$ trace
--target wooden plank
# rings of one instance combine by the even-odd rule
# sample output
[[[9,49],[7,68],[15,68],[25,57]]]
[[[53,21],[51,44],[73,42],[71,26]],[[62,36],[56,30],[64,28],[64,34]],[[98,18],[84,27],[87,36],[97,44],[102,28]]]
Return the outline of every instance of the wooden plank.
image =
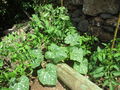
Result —
[[[97,85],[93,83],[84,76],[80,74],[74,70],[69,66],[66,64],[58,64],[57,66],[57,70],[58,78],[63,81],[64,84],[68,86],[71,90],[103,90],[97,86]]]

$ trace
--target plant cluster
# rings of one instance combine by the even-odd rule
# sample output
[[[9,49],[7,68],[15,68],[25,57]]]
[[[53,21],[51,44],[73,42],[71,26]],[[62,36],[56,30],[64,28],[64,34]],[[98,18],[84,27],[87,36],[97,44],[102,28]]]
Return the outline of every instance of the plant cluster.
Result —
[[[7,87],[9,87],[9,89],[16,90],[20,89],[21,90],[28,90],[29,88],[29,79],[35,70],[37,74],[39,81],[44,85],[56,85],[57,80],[56,67],[55,65],[58,63],[63,62],[66,60],[70,60],[74,61],[74,68],[78,71],[83,74],[86,74],[88,70],[87,66],[88,64],[88,60],[83,57],[90,53],[89,49],[90,49],[89,45],[85,45],[84,43],[89,44],[91,44],[90,40],[94,39],[93,38],[89,36],[80,36],[74,27],[73,27],[67,12],[66,8],[62,7],[53,8],[52,5],[46,5],[44,6],[36,7],[35,10],[37,10],[37,13],[33,15],[31,23],[32,29],[30,32],[26,33],[23,31],[19,32],[14,32],[5,37],[4,36],[4,40],[0,42],[0,86]],[[79,68],[84,68],[80,71]],[[3,88],[1,87],[1,89],[5,89]],[[46,63],[45,65],[43,64]]]
[[[119,75],[120,67],[119,68],[120,62],[119,64],[120,56],[120,45],[118,44],[115,48],[111,50],[107,44],[105,49],[101,49],[98,47],[97,51],[92,52],[92,47],[94,43],[97,39],[94,37],[86,35],[82,36],[80,35],[72,24],[67,12],[67,10],[65,7],[61,7],[53,8],[53,6],[49,4],[50,5],[40,6],[35,8],[36,14],[32,15],[32,20],[30,24],[32,28],[33,29],[28,32],[21,31],[20,33],[16,32],[14,32],[5,37],[4,36],[4,40],[0,42],[0,89],[4,90],[8,88],[10,88],[7,90],[29,90],[29,83],[30,79],[34,73],[36,73],[39,80],[43,85],[56,85],[57,80],[56,65],[56,64],[65,62],[69,60],[73,61],[73,68],[78,72],[84,75],[88,75],[95,80],[99,80],[103,83],[105,83],[101,85],[105,86],[109,85],[111,87],[116,82],[114,82]],[[101,80],[99,79],[103,79],[103,81]],[[7,88],[2,88],[5,87]]]
[[[120,45],[119,45],[120,43],[118,43],[115,48],[110,48],[110,45],[106,44],[108,45],[105,44],[105,48],[101,49],[102,48],[98,47],[96,52],[95,50],[92,56],[91,55],[91,60],[89,64],[90,76],[91,74],[92,79],[94,79],[93,81],[95,80],[97,83],[103,87],[107,86],[108,88],[109,86],[110,90],[114,90],[115,88],[115,86],[120,85],[120,83],[117,82],[118,79],[120,75]]]

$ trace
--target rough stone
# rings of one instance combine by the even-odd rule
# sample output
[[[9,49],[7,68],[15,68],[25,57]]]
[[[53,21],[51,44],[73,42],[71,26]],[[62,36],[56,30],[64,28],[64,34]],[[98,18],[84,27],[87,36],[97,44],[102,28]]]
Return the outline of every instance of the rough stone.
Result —
[[[104,14],[100,14],[100,17],[104,19],[109,19],[113,17],[113,15],[108,13],[102,13]]]
[[[88,21],[92,23],[90,24],[98,27],[103,26],[101,25],[105,22],[104,21],[101,17],[96,16],[98,17],[94,17]]]
[[[83,7],[83,12],[88,15],[94,16],[100,13],[109,13],[114,14],[118,13],[119,9],[119,3],[120,1],[118,0],[84,0]]]
[[[78,25],[78,27],[77,27],[80,32],[86,32],[88,30],[89,24],[88,20],[83,19],[85,20],[80,21]]]
[[[81,19],[79,18],[72,18],[72,21],[76,23],[79,23]]]
[[[76,10],[72,13],[72,17],[75,18],[75,17],[79,17],[83,14],[81,10],[78,9]]]
[[[105,25],[112,25],[110,26],[116,27],[118,19],[118,17],[114,17],[110,19],[108,19],[105,21]]]
[[[83,0],[70,0],[73,2],[70,2],[74,5],[82,5],[83,4]]]
[[[114,28],[111,26],[102,26],[103,30],[109,32],[114,32]]]

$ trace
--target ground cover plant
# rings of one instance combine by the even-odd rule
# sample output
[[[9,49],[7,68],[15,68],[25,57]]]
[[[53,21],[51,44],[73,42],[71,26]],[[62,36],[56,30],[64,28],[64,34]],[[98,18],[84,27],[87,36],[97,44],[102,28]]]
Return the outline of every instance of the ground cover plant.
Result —
[[[56,85],[57,80],[56,65],[56,64],[61,63],[63,63],[69,60],[73,61],[73,65],[72,67],[78,72],[84,75],[86,75],[90,76],[91,80],[95,81],[103,87],[108,86],[112,89],[114,85],[118,85],[119,84],[115,82],[119,76],[120,67],[119,59],[120,61],[120,48],[119,41],[115,48],[111,50],[110,46],[106,44],[105,48],[103,49],[102,50],[99,46],[97,50],[97,51],[92,52],[92,48],[97,40],[95,37],[86,35],[83,36],[79,34],[76,29],[72,24],[69,15],[68,17],[67,9],[64,7],[57,7],[55,8],[50,4],[42,6],[36,7],[35,6],[35,11],[36,13],[32,16],[30,24],[31,25],[31,29],[29,31],[25,32],[26,31],[14,32],[4,37],[4,38],[0,43],[0,88],[3,90],[29,90],[30,86],[29,88],[30,80],[35,72],[40,82],[44,85],[52,86]],[[104,80],[99,80],[102,79]]]

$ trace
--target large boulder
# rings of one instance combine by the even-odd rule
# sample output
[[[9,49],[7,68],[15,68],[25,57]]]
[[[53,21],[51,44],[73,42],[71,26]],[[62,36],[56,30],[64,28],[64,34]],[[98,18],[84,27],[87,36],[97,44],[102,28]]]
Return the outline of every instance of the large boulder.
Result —
[[[70,0],[73,5],[82,5],[83,4],[83,0]]]
[[[84,0],[83,5],[83,11],[85,14],[94,16],[100,13],[105,13],[116,14],[119,10],[120,3],[119,2],[120,0]]]

